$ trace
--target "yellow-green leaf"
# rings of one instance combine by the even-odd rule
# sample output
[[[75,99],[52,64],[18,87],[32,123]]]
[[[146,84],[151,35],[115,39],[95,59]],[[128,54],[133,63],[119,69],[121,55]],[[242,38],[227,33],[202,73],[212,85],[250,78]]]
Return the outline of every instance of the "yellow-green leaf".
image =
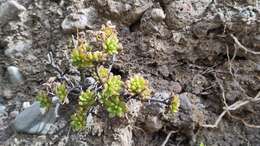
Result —
[[[177,113],[179,110],[180,104],[180,100],[178,95],[174,95],[171,102],[170,108],[172,113]]]

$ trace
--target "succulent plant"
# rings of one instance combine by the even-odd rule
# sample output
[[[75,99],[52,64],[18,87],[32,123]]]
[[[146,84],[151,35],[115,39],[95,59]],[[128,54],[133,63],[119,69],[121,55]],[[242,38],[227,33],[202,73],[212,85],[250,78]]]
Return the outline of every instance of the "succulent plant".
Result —
[[[109,55],[118,54],[119,45],[119,41],[117,37],[113,35],[109,37],[104,41],[103,45],[105,52],[109,54]]]
[[[79,97],[79,104],[82,108],[86,108],[92,105],[95,101],[95,94],[91,91],[90,90],[86,90],[84,93],[83,91]]]
[[[67,97],[68,95],[68,93],[65,83],[63,83],[58,85],[57,85],[55,90],[55,94],[57,95],[60,100],[61,103],[68,103],[69,102]]]
[[[80,89],[80,94],[78,97],[78,101],[75,113],[71,115],[71,119],[70,124],[72,128],[76,131],[83,130],[86,125],[86,117],[91,111],[97,105],[108,112],[109,117],[123,117],[127,111],[127,107],[126,100],[133,95],[141,96],[141,99],[136,98],[142,101],[150,97],[151,92],[149,88],[149,82],[140,75],[135,75],[125,82],[123,82],[120,75],[114,75],[110,71],[113,65],[115,56],[120,51],[121,45],[117,36],[117,32],[115,27],[109,23],[107,25],[103,25],[97,36],[97,40],[102,42],[98,43],[101,47],[95,48],[90,47],[86,41],[81,38],[77,38],[76,46],[71,53],[71,59],[72,65],[76,67],[80,73],[81,80],[75,84],[67,84],[67,82],[62,83],[57,85],[55,89],[55,95],[59,97],[60,101],[63,103],[68,103],[68,98],[70,91],[75,88]],[[37,99],[40,103],[42,107],[51,108],[52,103],[45,92],[39,92]],[[81,82],[88,75],[92,75],[96,80],[95,84],[91,88],[85,89]],[[179,99],[174,97],[170,107],[173,112],[177,112],[179,105]],[[109,65],[109,68],[104,67]],[[129,96],[128,92],[132,95]],[[69,103],[73,104],[74,102]]]
[[[84,111],[82,108],[79,108],[78,111],[71,116],[71,120],[70,124],[73,129],[73,130],[78,131],[79,131],[85,128],[86,126],[86,121]]]
[[[105,84],[104,87],[102,94],[104,97],[119,96],[122,89],[123,81],[122,83],[121,78],[122,77],[118,76],[111,75]]]
[[[135,75],[129,79],[127,82],[128,91],[133,95],[139,95],[143,98],[146,99],[150,97],[150,92],[151,94],[149,87],[149,82],[142,77],[143,76],[137,75]]]
[[[110,75],[109,71],[110,70],[104,67],[105,66],[101,66],[97,69],[97,73],[94,73],[94,77],[98,80],[99,78],[103,81],[101,82],[106,82],[109,78],[109,73]]]
[[[126,105],[123,101],[121,101],[119,96],[114,96],[110,97],[110,98],[106,100],[104,104],[106,108],[109,113],[109,117],[122,117],[127,110]]]
[[[36,100],[41,104],[39,105],[43,108],[49,109],[52,105],[52,103],[51,99],[50,99],[45,91],[39,91],[36,97]]]
[[[177,113],[179,110],[180,104],[180,100],[178,95],[174,95],[172,98],[171,104],[170,105],[170,109],[172,113]]]

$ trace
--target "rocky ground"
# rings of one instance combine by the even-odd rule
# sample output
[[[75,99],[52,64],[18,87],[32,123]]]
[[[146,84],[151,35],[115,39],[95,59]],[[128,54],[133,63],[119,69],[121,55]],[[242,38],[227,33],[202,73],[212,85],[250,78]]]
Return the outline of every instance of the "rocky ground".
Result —
[[[177,146],[196,145],[203,143],[208,146],[260,146],[260,112],[259,107],[260,93],[260,3],[254,0],[114,0],[44,0],[0,0],[0,145],[113,145],[117,146],[144,145],[162,145],[168,134],[167,145]],[[162,114],[165,108],[162,104],[141,106],[137,101],[130,101],[128,106],[134,109],[127,124],[118,124],[117,120],[110,120],[87,117],[91,123],[87,131],[76,133],[72,132],[66,123],[67,119],[66,113],[54,121],[52,112],[48,116],[42,115],[37,104],[33,104],[37,91],[46,83],[57,76],[57,72],[48,65],[48,55],[52,54],[55,62],[63,71],[70,70],[68,59],[71,49],[71,38],[80,30],[86,33],[90,42],[92,31],[98,29],[109,20],[116,25],[124,49],[118,58],[112,71],[125,77],[132,73],[141,73],[149,80],[155,94],[153,98],[162,100],[168,98],[172,92],[179,95],[181,99],[181,105],[180,110],[175,116]],[[20,113],[26,109],[28,113]],[[28,123],[32,124],[24,127]]]

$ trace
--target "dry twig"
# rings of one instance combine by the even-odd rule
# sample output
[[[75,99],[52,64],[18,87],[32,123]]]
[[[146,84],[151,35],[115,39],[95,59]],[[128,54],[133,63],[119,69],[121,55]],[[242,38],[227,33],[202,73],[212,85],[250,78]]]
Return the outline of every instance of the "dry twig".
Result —
[[[259,101],[260,101],[260,90],[257,95],[254,98],[248,99],[244,101],[240,100],[227,107],[224,107],[224,111],[221,113],[216,121],[213,125],[209,125],[205,124],[201,126],[203,127],[208,128],[217,128],[219,123],[225,114],[231,111],[237,110],[238,109],[250,103],[255,103]],[[241,120],[244,124],[246,126],[253,128],[260,128],[260,126],[256,125],[249,124],[244,120],[240,118],[234,116],[230,114],[228,114],[232,117],[236,119]]]
[[[247,48],[243,45],[242,45],[238,39],[237,40],[237,36],[236,38],[233,34],[230,34],[230,35],[236,44],[247,53],[248,52],[256,55],[260,55],[260,52],[253,51]]]
[[[167,143],[172,134],[177,133],[177,131],[170,131],[167,136],[163,143],[162,142],[161,146],[165,146]]]

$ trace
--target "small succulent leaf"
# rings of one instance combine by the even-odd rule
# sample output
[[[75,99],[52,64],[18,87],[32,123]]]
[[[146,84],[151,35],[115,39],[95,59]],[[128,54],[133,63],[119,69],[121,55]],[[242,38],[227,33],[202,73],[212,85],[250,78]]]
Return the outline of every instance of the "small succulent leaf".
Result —
[[[170,108],[172,113],[177,113],[179,111],[180,103],[180,99],[178,95],[174,95],[171,102]]]
[[[104,86],[103,93],[102,92],[103,97],[119,96],[122,89],[123,81],[122,83],[121,78],[122,77],[118,76],[111,75],[107,81]]]
[[[95,63],[104,61],[105,59],[106,61],[106,54],[100,51],[91,52],[92,49],[89,47],[84,46],[86,47],[80,45],[79,47],[73,49],[71,56],[72,62],[73,65],[79,68],[82,68],[93,67]]]
[[[109,116],[110,118],[115,117],[122,117],[127,110],[126,104],[122,101],[121,101],[119,96],[113,96],[109,98],[109,99],[104,102],[104,106],[105,106],[109,114]]]
[[[92,91],[88,89],[89,90],[85,90],[87,91],[81,93],[81,95],[79,97],[79,104],[82,108],[86,108],[85,109],[89,107],[95,103],[95,95],[93,91],[92,93]]]
[[[41,104],[39,105],[43,108],[49,109],[52,105],[52,103],[51,99],[50,99],[45,91],[39,91],[36,97],[36,100]]]
[[[128,91],[133,95],[139,95],[137,94],[141,95],[142,98],[146,99],[150,97],[151,92],[149,86],[149,82],[142,77],[143,76],[138,75],[134,75],[134,76],[130,78],[131,79],[126,82],[127,84]]]
[[[68,93],[65,83],[61,83],[63,84],[59,84],[56,86],[55,93],[58,97],[60,101],[60,102],[64,104],[64,103],[68,104],[69,102],[68,97],[67,99]]]
[[[86,123],[84,111],[82,108],[79,108],[78,111],[71,116],[71,120],[70,124],[71,126],[74,131],[78,131],[82,130],[86,127]]]

